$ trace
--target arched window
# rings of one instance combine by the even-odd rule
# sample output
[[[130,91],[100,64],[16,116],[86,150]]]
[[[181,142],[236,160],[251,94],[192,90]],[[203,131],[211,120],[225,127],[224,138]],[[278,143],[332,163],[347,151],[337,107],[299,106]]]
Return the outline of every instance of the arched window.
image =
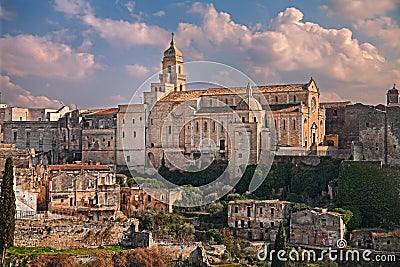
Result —
[[[296,102],[296,96],[293,96],[293,102]]]
[[[216,122],[214,120],[213,125],[213,130],[215,133],[216,127]]]
[[[180,84],[180,91],[184,90],[183,89],[183,85],[181,84]]]
[[[307,124],[307,119],[305,117],[304,122],[304,124]]]
[[[278,101],[278,97],[276,95],[275,100],[276,104]]]
[[[168,126],[168,133],[171,134],[172,132],[172,127],[170,126]]]
[[[136,138],[136,131],[133,132],[133,137]]]
[[[178,73],[181,74],[181,66],[178,66]]]
[[[283,128],[285,131],[286,127],[286,120],[284,118],[283,123]]]
[[[199,124],[200,123],[196,122],[196,130],[198,133],[199,129]]]
[[[293,130],[297,129],[296,128],[296,119],[293,119]]]
[[[204,132],[207,132],[207,122],[204,122]]]

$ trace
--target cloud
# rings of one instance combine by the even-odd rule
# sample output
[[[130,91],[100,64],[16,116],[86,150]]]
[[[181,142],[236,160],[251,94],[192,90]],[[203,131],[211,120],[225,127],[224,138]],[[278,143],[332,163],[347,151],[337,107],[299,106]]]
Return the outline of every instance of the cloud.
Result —
[[[394,48],[400,48],[400,28],[396,21],[389,17],[385,16],[382,16],[377,18],[371,19],[360,20],[354,24],[355,29],[360,31],[367,36],[371,37],[376,38],[381,45],[385,47]]]
[[[109,96],[108,99],[113,102],[113,104],[117,105],[122,103],[126,103],[127,102],[127,98],[120,95],[115,95],[113,96]]]
[[[161,10],[152,14],[154,15],[152,16],[160,17],[164,16],[166,14],[165,11]]]
[[[126,64],[125,69],[131,76],[138,77],[143,77],[150,74],[150,69],[145,66],[137,64],[133,64],[135,65],[127,65]]]
[[[90,13],[87,13],[83,18],[84,23],[90,26],[98,33],[100,37],[108,41],[112,44],[118,45],[119,44],[123,44],[127,46],[140,45],[158,45],[165,46],[166,43],[168,43],[169,35],[167,31],[157,26],[153,26],[138,22],[132,23],[122,20],[102,19],[97,17]]]
[[[325,28],[315,23],[303,21],[303,13],[295,8],[288,8],[279,14],[271,22],[269,26],[252,28],[240,24],[234,21],[228,13],[217,11],[212,4],[203,4],[195,3],[189,11],[202,14],[202,24],[179,23],[176,37],[177,46],[183,51],[186,60],[198,59],[219,61],[240,69],[260,83],[283,83],[305,81],[311,76],[315,77],[320,87],[330,91],[334,91],[346,98],[364,97],[365,101],[370,102],[375,101],[384,94],[376,88],[386,88],[388,82],[400,80],[399,61],[385,58],[377,47],[367,42],[361,43],[353,37],[353,33],[349,28],[335,29]]]
[[[44,96],[33,96],[29,91],[24,89],[18,85],[14,84],[11,80],[9,76],[5,75],[0,75],[0,81],[2,97],[3,102],[7,103],[9,106],[22,107],[35,107],[54,108],[58,108],[61,106],[61,102],[58,100],[49,99],[48,97]]]
[[[339,16],[348,20],[356,20],[368,18],[372,18],[386,13],[397,8],[400,2],[399,0],[378,0],[380,1],[372,0],[350,0],[352,1],[344,0],[329,0],[327,5],[324,5],[320,8],[326,10],[327,14],[331,16]]]
[[[84,78],[91,74],[95,67],[94,55],[87,53],[79,53],[74,51],[70,46],[59,43],[54,43],[47,37],[41,37],[30,35],[23,34],[15,36],[5,35],[0,41],[0,51],[3,51],[2,58],[2,63],[0,66],[0,70],[10,75],[20,76],[20,77],[29,75],[42,77],[61,78],[71,80],[76,80]]]
[[[131,1],[129,3],[128,1],[125,5],[125,6],[131,14],[132,12],[133,14],[135,6],[135,2]]]
[[[334,92],[324,91],[322,91],[320,95],[320,102],[335,102],[346,101],[340,95]]]
[[[55,10],[70,15],[76,15],[81,14],[91,8],[90,7],[88,3],[87,5],[83,0],[55,0],[54,7]]]
[[[16,15],[12,12],[5,10],[4,7],[3,8],[0,4],[0,18],[3,19],[9,20],[10,19],[14,16]]]

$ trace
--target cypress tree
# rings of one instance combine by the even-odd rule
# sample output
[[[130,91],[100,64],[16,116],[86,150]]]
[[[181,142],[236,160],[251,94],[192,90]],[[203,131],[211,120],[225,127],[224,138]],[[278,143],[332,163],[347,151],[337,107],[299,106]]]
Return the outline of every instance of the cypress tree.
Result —
[[[12,158],[7,158],[6,161],[1,185],[0,202],[0,242],[1,262],[1,266],[4,266],[4,260],[5,256],[6,248],[14,245],[15,218],[16,210],[15,198],[15,194],[13,186],[14,181],[13,168],[13,163]]]
[[[287,252],[286,240],[285,229],[283,225],[283,222],[281,222],[279,228],[275,241],[274,246],[275,254],[274,252],[271,267],[284,267],[289,266],[289,262],[287,261],[280,261],[277,256],[278,251],[282,250]],[[288,255],[287,253],[282,257],[288,259]]]

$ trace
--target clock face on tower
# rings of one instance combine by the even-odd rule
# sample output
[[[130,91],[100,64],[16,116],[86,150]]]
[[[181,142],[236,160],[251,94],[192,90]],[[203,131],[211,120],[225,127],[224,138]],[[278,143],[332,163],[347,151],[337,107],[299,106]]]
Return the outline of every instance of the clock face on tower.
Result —
[[[314,96],[311,101],[311,111],[314,112],[315,112],[316,108],[316,100]]]

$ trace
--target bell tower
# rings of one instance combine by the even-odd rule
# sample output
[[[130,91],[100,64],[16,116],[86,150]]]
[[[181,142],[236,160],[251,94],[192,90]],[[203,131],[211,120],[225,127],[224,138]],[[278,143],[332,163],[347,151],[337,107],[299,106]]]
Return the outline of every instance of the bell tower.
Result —
[[[169,48],[164,51],[164,56],[162,62],[162,70],[159,76],[159,83],[151,83],[151,92],[144,92],[144,103],[151,107],[160,99],[171,92],[175,92],[186,91],[186,76],[184,73],[184,68],[183,63],[182,52],[176,47],[174,39],[174,35],[172,32],[172,36]]]
[[[399,104],[399,92],[397,88],[396,90],[396,84],[394,84],[392,89],[388,90],[387,93],[387,105],[395,105]]]
[[[167,83],[174,84],[174,91],[186,91],[186,76],[184,73],[184,68],[183,63],[182,52],[176,47],[174,39],[174,33],[172,33],[172,39],[171,37],[170,47],[164,51],[164,56],[162,62],[162,74],[159,75],[160,83]]]

